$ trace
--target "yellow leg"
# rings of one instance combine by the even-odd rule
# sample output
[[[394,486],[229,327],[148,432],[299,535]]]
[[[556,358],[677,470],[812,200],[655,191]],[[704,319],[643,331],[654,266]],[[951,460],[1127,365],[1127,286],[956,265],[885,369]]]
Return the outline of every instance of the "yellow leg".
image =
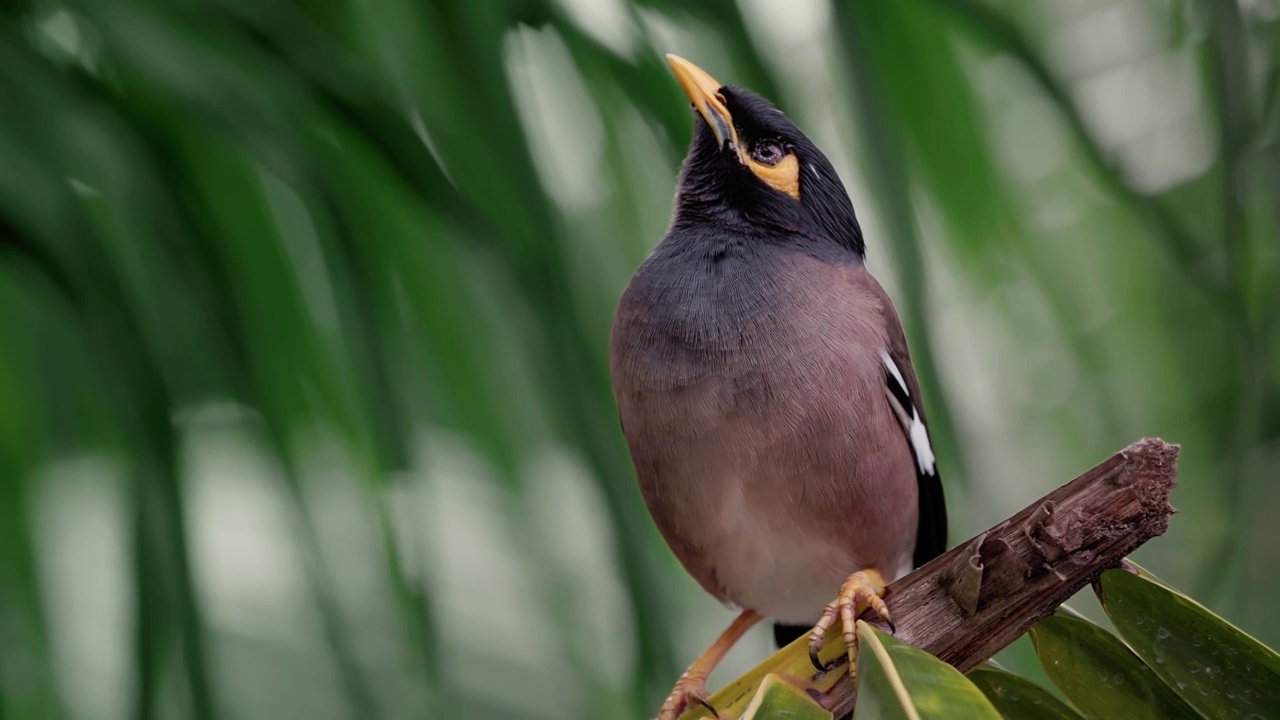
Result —
[[[748,610],[742,612],[705,652],[682,674],[675,687],[662,706],[659,715],[659,720],[676,720],[683,712],[694,704],[700,704],[707,708],[713,716],[719,718],[719,714],[711,704],[706,684],[708,677],[738,640],[752,627],[760,621],[761,617],[752,611]]]
[[[879,571],[874,569],[865,569],[849,576],[843,583],[836,599],[826,606],[818,622],[810,632],[809,647],[810,658],[816,668],[825,669],[818,657],[827,631],[839,616],[842,624],[842,634],[849,660],[849,672],[851,677],[856,677],[857,637],[855,631],[855,619],[870,606],[892,629],[893,623],[886,605],[881,597],[886,583]]]

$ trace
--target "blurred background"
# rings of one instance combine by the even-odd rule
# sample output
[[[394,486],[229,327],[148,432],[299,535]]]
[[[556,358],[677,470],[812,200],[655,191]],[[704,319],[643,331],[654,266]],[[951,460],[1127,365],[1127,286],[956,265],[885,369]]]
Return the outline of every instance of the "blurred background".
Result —
[[[503,0],[460,2],[409,0],[10,0],[0,10],[0,718],[637,718],[650,716],[681,670],[732,618],[682,572],[644,512],[616,421],[605,362],[612,309],[630,274],[664,232],[693,117],[661,54],[676,51],[715,75],[770,96],[832,156],[869,237],[869,264],[893,294],[914,347],[950,504],[953,545],[981,531],[1143,435],[1183,444],[1173,526],[1135,559],[1269,644],[1280,645],[1280,481],[1280,4],[1275,0],[906,0],[890,3],[813,0]],[[712,684],[731,679],[770,652],[767,628],[744,641]],[[1025,646],[1001,659],[1034,674]]]

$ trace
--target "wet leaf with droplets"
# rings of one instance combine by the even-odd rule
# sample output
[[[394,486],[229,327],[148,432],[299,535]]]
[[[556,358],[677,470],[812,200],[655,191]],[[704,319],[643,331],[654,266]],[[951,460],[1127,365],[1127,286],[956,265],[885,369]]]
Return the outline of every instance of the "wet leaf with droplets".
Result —
[[[1206,718],[1280,717],[1280,655],[1184,595],[1138,575],[1119,570],[1111,570],[1101,576],[1099,599],[1121,638],[1142,658],[1161,679],[1190,705]]]
[[[987,667],[980,667],[970,672],[967,676],[993,704],[1005,720],[1078,720],[1082,717],[1069,706],[1032,681],[1011,673]]]
[[[1064,616],[1049,616],[1032,628],[1031,637],[1036,653],[1051,680],[1085,717],[1141,719],[1194,718],[1200,717],[1149,668],[1114,635],[1088,621]]]

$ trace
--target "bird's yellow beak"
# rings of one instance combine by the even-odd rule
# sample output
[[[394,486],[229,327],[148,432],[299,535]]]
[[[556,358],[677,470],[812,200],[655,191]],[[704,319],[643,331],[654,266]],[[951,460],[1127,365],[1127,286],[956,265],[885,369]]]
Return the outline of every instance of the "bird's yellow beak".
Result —
[[[727,148],[736,155],[740,162],[754,173],[761,181],[795,199],[800,199],[799,163],[794,152],[788,151],[785,157],[771,165],[756,161],[742,145],[732,119],[720,90],[722,85],[700,68],[687,60],[673,54],[667,54],[666,59],[678,81],[691,102],[712,129],[721,149]]]
[[[703,70],[687,60],[673,54],[667,54],[666,58],[676,78],[693,105],[706,121],[711,128],[722,148],[728,143],[735,152],[739,152],[738,136],[731,117],[719,92],[722,85]]]

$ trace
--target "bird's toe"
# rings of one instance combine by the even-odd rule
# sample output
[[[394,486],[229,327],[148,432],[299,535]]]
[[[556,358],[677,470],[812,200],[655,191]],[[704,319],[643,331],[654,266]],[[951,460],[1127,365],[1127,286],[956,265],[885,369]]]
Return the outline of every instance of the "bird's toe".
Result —
[[[857,637],[855,630],[855,622],[858,615],[869,608],[893,628],[893,622],[886,604],[880,596],[884,591],[885,581],[877,570],[869,569],[853,573],[844,581],[836,598],[828,604],[810,634],[809,645],[809,658],[818,670],[830,670],[838,661],[833,661],[831,665],[824,664],[819,657],[827,633],[838,616],[842,626],[842,639],[845,646],[850,675],[856,677]]]
[[[699,674],[684,673],[662,706],[657,720],[677,720],[686,710],[700,705],[709,711],[710,717],[717,718],[721,717],[710,701],[710,695],[706,684],[707,678]]]

